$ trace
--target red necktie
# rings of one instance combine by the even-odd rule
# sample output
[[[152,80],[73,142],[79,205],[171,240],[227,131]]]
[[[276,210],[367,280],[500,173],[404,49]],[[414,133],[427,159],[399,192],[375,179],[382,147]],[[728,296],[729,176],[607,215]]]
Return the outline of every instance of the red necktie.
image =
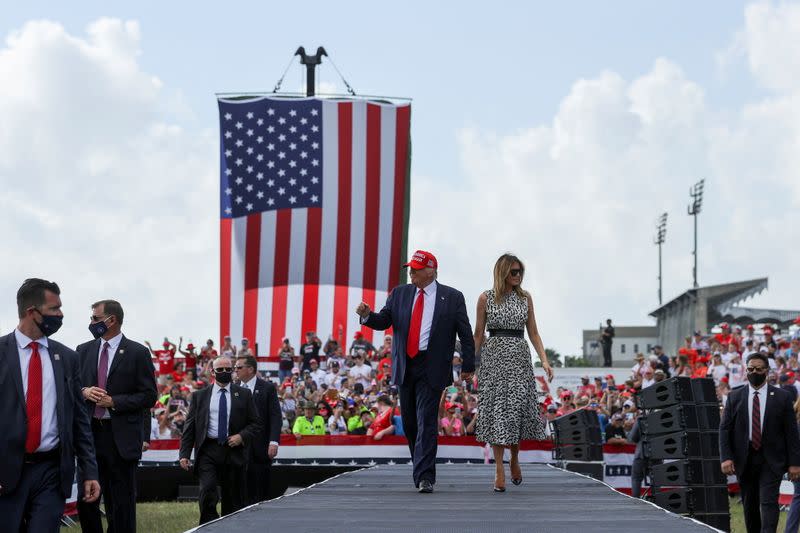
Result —
[[[27,433],[25,447],[26,453],[34,453],[39,447],[41,442],[42,402],[42,368],[41,359],[38,348],[38,343],[34,341],[27,345],[32,351],[28,369],[26,404],[27,426]]]
[[[761,419],[760,406],[759,393],[755,390],[752,405],[752,422],[751,443],[754,450],[759,450],[761,443]]]
[[[97,386],[100,388],[105,390],[106,386],[108,370],[108,363],[109,355],[108,353],[109,343],[105,342],[102,349],[98,365],[98,371]],[[94,413],[94,417],[100,419],[106,414],[106,408],[95,405]]]
[[[424,307],[424,291],[420,289],[413,308],[407,339],[406,350],[409,357],[413,358],[419,353],[419,346],[421,325]]]

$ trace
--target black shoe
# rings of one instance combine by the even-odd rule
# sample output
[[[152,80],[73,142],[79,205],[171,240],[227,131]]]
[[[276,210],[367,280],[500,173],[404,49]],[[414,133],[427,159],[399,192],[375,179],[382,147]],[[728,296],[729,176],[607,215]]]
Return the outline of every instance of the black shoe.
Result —
[[[433,484],[428,480],[423,479],[419,484],[418,491],[420,493],[432,493],[433,491]]]

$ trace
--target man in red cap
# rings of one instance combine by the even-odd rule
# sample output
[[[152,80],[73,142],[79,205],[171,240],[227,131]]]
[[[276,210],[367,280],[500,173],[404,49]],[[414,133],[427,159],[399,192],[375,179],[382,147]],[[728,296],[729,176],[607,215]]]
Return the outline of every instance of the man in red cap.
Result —
[[[361,302],[356,310],[362,324],[379,331],[394,327],[392,350],[392,384],[399,387],[402,420],[413,462],[413,479],[420,493],[432,493],[436,477],[435,471],[438,425],[437,415],[442,390],[453,382],[452,363],[457,334],[461,344],[462,371],[460,380],[470,380],[474,371],[474,341],[463,294],[459,290],[437,283],[438,262],[431,252],[417,250],[405,266],[409,267],[411,283],[393,288],[381,312],[372,312],[368,304]]]

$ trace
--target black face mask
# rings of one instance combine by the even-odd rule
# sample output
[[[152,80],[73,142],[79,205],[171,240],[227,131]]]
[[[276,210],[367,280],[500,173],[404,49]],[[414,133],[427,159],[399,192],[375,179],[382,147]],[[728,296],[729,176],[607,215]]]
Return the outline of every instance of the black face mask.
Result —
[[[215,377],[217,382],[224,385],[230,383],[232,380],[232,372],[228,371],[219,371],[215,370]]]
[[[49,315],[44,315],[39,311],[35,309],[35,310],[42,318],[42,322],[35,322],[37,326],[45,337],[48,337],[56,333],[61,327],[63,323],[63,316]]]
[[[747,377],[748,381],[752,386],[757,388],[761,386],[765,381],[767,377],[767,373],[749,373]]]
[[[92,323],[87,327],[92,334],[95,339],[99,338],[106,334],[108,330],[108,326],[105,324],[105,319],[96,323]]]

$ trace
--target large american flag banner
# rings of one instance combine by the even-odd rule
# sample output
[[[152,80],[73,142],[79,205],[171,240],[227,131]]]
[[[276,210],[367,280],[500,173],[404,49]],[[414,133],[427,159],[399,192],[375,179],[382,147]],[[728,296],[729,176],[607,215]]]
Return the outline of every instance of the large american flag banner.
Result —
[[[306,98],[247,97],[219,100],[221,152],[220,163],[220,249],[221,265],[220,334],[257,342],[260,355],[276,355],[283,338],[288,336],[296,349],[307,331],[315,331],[323,339],[342,330],[341,342],[347,346],[354,332],[361,329],[354,308],[362,299],[374,308],[382,307],[391,288],[401,282],[401,266],[406,259],[409,198],[410,140],[410,106],[371,101]],[[365,336],[374,343],[380,343],[384,334],[363,328]]]

